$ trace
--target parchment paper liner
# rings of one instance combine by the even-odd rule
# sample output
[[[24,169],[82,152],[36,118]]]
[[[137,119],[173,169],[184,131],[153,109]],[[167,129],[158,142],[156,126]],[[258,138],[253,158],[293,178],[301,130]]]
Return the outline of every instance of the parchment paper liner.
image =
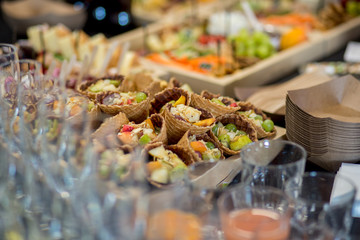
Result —
[[[194,150],[190,145],[189,136],[191,136],[190,131],[187,131],[179,141],[177,144],[178,146],[182,146],[183,147],[190,153],[192,157],[194,162],[198,162],[203,161]],[[220,160],[225,159],[223,152],[217,142],[212,138],[207,134],[209,133],[205,133],[196,135],[195,134],[196,140],[203,140],[206,142],[212,142],[215,146],[217,148],[220,150],[221,154]]]
[[[186,91],[180,88],[171,88],[166,89],[159,93],[155,95],[153,100],[151,101],[151,105],[150,114],[159,113],[161,108],[170,101],[175,100],[175,101],[179,99],[182,95],[186,97],[186,100],[185,105],[189,105],[191,101],[191,95]]]
[[[276,135],[276,129],[275,126],[271,132],[267,132],[260,126],[259,126],[256,124],[254,119],[248,118],[247,118],[255,129],[257,134],[257,139],[268,138],[266,139],[271,139],[275,137]],[[240,108],[240,111],[243,111],[254,110],[255,113],[262,116],[263,120],[270,119],[262,110],[254,106],[252,103],[248,102],[242,102],[242,101],[237,103]]]
[[[149,144],[147,145],[142,152],[142,155],[147,161],[148,162],[152,161],[152,156],[149,156],[148,152],[152,149],[160,146],[163,145],[165,149],[171,150],[172,152],[176,153],[181,160],[188,166],[195,162],[194,161],[188,151],[184,148],[180,146],[176,145],[164,145],[164,144],[160,142],[155,142],[157,143]],[[149,174],[147,172],[147,180],[153,185],[159,188],[168,187],[173,185],[175,184],[164,184],[154,181],[150,178]]]
[[[221,122],[224,126],[229,123],[232,123],[236,125],[238,129],[239,129],[247,133],[252,142],[257,141],[256,135],[256,131],[248,120],[241,116],[237,114],[225,114],[227,115],[220,116],[216,118],[216,123]],[[214,132],[210,131],[209,134],[211,138],[213,138],[222,151],[223,151],[224,155],[232,155],[239,154],[241,150],[237,151],[231,150],[231,149],[224,146],[213,133]]]
[[[91,135],[94,141],[94,145],[101,149],[102,147],[105,148],[114,148],[119,147],[121,146],[120,142],[117,137],[117,134],[120,130],[121,126],[130,122],[124,113],[120,113],[115,116],[105,119],[104,123],[102,123],[100,127]]]
[[[121,112],[125,113],[127,117],[130,121],[134,121],[135,123],[139,123],[143,121],[147,118],[149,111],[150,100],[149,93],[144,91],[143,92],[147,94],[147,99],[139,103],[128,104],[120,105],[106,105],[102,103],[103,99],[107,96],[114,93],[109,91],[108,92],[104,92],[99,94],[96,96],[96,100],[98,104],[102,111],[106,113],[111,115],[115,115]]]
[[[208,111],[214,115],[214,117],[220,116],[225,114],[232,113],[233,113],[241,108],[239,107],[231,107],[227,105],[229,105],[234,102],[236,102],[234,100],[230,98],[224,97],[222,101],[226,106],[223,106],[219,104],[212,102],[211,99],[220,97],[220,95],[217,95],[206,91],[202,91],[200,96],[199,94],[193,93],[191,97],[191,104],[196,107],[204,109]]]
[[[171,115],[170,109],[173,105],[168,104],[163,112],[165,119],[166,127],[167,131],[168,141],[170,144],[174,144],[178,142],[185,133],[185,132],[189,130],[191,134],[200,134],[205,133],[210,130],[211,130],[214,125],[214,123],[207,127],[199,126],[194,125],[184,120],[181,120],[177,118],[172,114]],[[207,111],[199,108],[195,108],[198,110],[202,112],[200,119],[201,120],[212,118],[213,118],[213,115]]]
[[[90,86],[100,80],[104,80],[108,79],[115,80],[119,80],[120,82],[119,86],[115,89],[118,89],[118,91],[121,91],[123,80],[124,82],[124,76],[120,75],[114,75],[112,76],[108,76],[87,81],[83,82],[77,86],[76,90],[80,93],[89,97],[90,99],[95,100],[97,95],[98,94],[103,93],[101,92],[99,93],[94,93],[87,90]]]
[[[143,73],[138,73],[134,75],[124,79],[122,86],[122,90],[123,92],[136,91],[145,91],[149,92],[151,99],[157,93],[161,92],[163,89],[160,81],[155,79],[151,76],[147,74]]]

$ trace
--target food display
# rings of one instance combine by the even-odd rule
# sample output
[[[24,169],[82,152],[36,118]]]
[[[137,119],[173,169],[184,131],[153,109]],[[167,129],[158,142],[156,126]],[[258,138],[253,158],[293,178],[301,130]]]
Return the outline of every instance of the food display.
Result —
[[[25,239],[29,236],[36,236],[40,239],[169,239],[211,239],[223,236],[231,238],[224,225],[219,225],[222,217],[214,204],[220,194],[242,177],[239,173],[248,159],[255,156],[256,150],[251,149],[257,142],[266,146],[269,140],[285,136],[285,129],[274,125],[279,123],[272,113],[251,102],[234,98],[240,87],[253,87],[274,80],[306,63],[304,72],[324,71],[329,75],[359,74],[359,64],[338,62],[311,63],[316,59],[329,54],[351,38],[360,37],[360,19],[353,0],[320,5],[317,13],[304,9],[300,10],[288,0],[275,1],[248,1],[254,12],[248,12],[242,1],[234,1],[230,6],[227,1],[202,0],[198,1],[133,0],[134,12],[148,11],[149,15],[159,12],[165,16],[162,20],[110,39],[100,33],[90,37],[82,30],[72,31],[63,25],[39,25],[28,28],[26,44],[43,67],[37,72],[27,69],[24,77],[20,77],[16,64],[11,65],[10,77],[0,74],[0,141],[9,154],[1,163],[0,178],[5,183],[2,189],[4,197],[0,202],[1,209],[8,215],[8,220],[0,234],[0,239]],[[282,153],[289,149],[267,149],[268,159],[261,158],[259,164],[272,165]],[[283,87],[284,96],[275,93],[271,85],[265,87],[269,89],[266,104],[276,109],[273,99],[292,95]],[[274,219],[279,217],[268,211],[257,214],[246,212],[229,219],[231,224],[241,223],[241,216],[273,215]],[[296,82],[302,87],[323,74],[305,75],[305,80]],[[354,149],[344,145],[337,148],[338,152],[345,154]],[[171,193],[167,196],[153,201],[153,193]],[[19,40],[19,56],[26,57],[26,52]],[[353,107],[352,98],[344,95],[341,99]],[[296,126],[298,119],[286,114],[285,121],[291,120]],[[319,155],[331,153],[315,145]],[[108,14],[97,7],[92,14]],[[122,11],[114,21],[122,22],[124,15]],[[356,90],[354,78],[347,89]],[[324,103],[331,102],[333,97],[325,95]],[[297,95],[299,105],[295,110],[301,107],[301,96]],[[346,115],[351,107],[338,114]],[[263,99],[260,93],[254,100]],[[5,69],[0,66],[0,73],[5,73]],[[339,144],[334,138],[331,143],[335,145]],[[279,170],[279,176],[283,177],[285,173]],[[257,232],[263,237],[264,229]],[[158,70],[162,75],[153,75]],[[323,134],[328,130],[321,127]],[[271,189],[262,189],[268,193]],[[264,199],[266,205],[270,199]],[[258,173],[249,171],[254,176]],[[275,164],[276,169],[282,166]]]
[[[87,64],[92,64],[88,68],[90,72],[86,74],[98,76],[110,71],[123,74],[128,74],[131,67],[136,65],[136,55],[131,51],[123,52],[124,47],[117,42],[112,42],[100,33],[90,37],[82,30],[76,31],[72,31],[62,24],[58,24],[54,26],[44,24],[30,27],[27,31],[28,40],[36,55],[36,57],[40,62],[45,63],[45,68],[49,67],[53,61],[57,62],[58,67],[64,59],[70,61],[74,56],[78,64],[84,64],[85,58]],[[78,69],[73,71],[79,71]]]

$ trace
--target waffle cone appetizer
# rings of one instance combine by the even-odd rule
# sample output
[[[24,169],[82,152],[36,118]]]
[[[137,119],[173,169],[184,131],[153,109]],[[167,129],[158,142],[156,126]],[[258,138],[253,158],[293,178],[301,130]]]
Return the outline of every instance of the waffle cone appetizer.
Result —
[[[120,130],[122,125],[130,123],[129,122],[129,120],[124,113],[120,113],[115,116],[105,119],[104,123],[102,123],[100,127],[92,134],[92,137],[97,146],[101,147],[99,144],[106,148],[111,148],[118,147],[121,145],[117,138],[117,134]]]
[[[237,114],[225,114],[227,115],[220,116],[216,118],[216,123],[222,123],[224,126],[228,124],[234,124],[236,127],[238,129],[245,132],[251,142],[257,141],[256,135],[256,131],[253,127],[251,123],[245,118]],[[209,135],[211,136],[223,152],[226,156],[232,155],[239,154],[241,150],[233,150],[223,144],[214,133],[213,131],[210,131]]]
[[[205,110],[201,109],[195,109],[201,112],[200,121],[192,124],[185,119],[177,115],[171,113],[172,104],[167,104],[163,113],[164,114],[167,131],[168,138],[168,142],[172,144],[178,142],[185,133],[185,132],[189,130],[191,134],[200,134],[205,133],[210,130],[211,130],[214,125],[214,119],[212,114]],[[204,124],[194,125],[201,122],[206,123]],[[208,122],[209,120],[209,124],[205,124]]]
[[[87,96],[91,99],[93,100],[96,99],[96,95],[102,92],[103,92],[107,90],[95,89],[99,91],[98,92],[92,91],[90,91],[90,88],[100,81],[109,79],[113,81],[116,81],[118,85],[116,88],[114,84],[114,89],[111,91],[121,91],[121,86],[124,80],[124,76],[120,75],[115,75],[113,76],[108,76],[91,80],[87,81],[84,82],[78,85],[76,90],[80,93]]]
[[[138,103],[126,104],[123,105],[109,104],[110,105],[104,104],[104,100],[106,97],[110,97],[110,95],[116,94],[118,93],[110,92],[103,92],[105,93],[98,94],[96,98],[96,100],[98,104],[102,111],[106,113],[111,115],[115,115],[121,112],[125,113],[127,117],[130,121],[134,121],[135,123],[139,123],[143,121],[147,118],[149,111],[150,100],[149,93],[145,92],[144,93],[146,94],[147,98],[144,100]],[[118,97],[113,97],[116,98]]]
[[[161,92],[156,94],[151,102],[151,105],[150,114],[159,113],[164,105],[165,105],[171,101],[175,101],[179,99],[181,96],[185,96],[186,100],[185,101],[185,105],[189,105],[191,101],[191,95],[186,91],[182,89],[174,87],[176,88],[166,89]]]
[[[184,148],[178,145],[165,145],[159,142],[150,144],[145,147],[142,153],[145,159],[148,159],[147,168],[147,178],[150,183],[158,188],[162,188],[167,186],[171,186],[173,182],[171,182],[171,176],[177,170],[176,168],[180,169],[185,171],[190,164],[194,163],[194,162],[191,156],[188,151]],[[156,160],[161,158],[153,156],[151,151],[156,151],[156,153],[152,153],[155,155],[160,154],[164,154],[164,150],[169,150],[177,155],[176,161],[168,156],[169,166],[165,167],[159,163],[160,162]],[[162,169],[167,169],[167,178],[164,179],[162,174],[161,177],[156,173],[153,172],[157,170],[166,171]]]
[[[151,144],[157,142],[161,142],[167,145],[167,136],[165,122],[163,117],[159,114],[153,114],[143,122],[139,124],[132,124],[132,123],[124,125],[120,127],[121,130],[116,133],[119,139],[122,144],[128,144],[132,146],[142,145],[146,145]]]
[[[195,150],[196,149],[200,151],[202,151],[198,149],[203,148],[204,148],[205,152],[206,146],[195,144],[199,146],[197,146],[191,145],[190,135],[191,137],[190,131],[187,131],[179,141],[177,144],[178,145],[183,147],[190,153],[192,157],[194,162],[197,162],[204,161]],[[207,134],[209,133],[202,133],[204,134],[193,135],[193,138],[197,141],[211,142],[214,146],[216,148],[220,150],[220,154],[221,154],[219,159],[225,159],[219,144],[212,138]],[[211,160],[215,160],[213,159],[208,159]]]
[[[230,98],[224,97],[219,96],[221,95],[214,94],[207,91],[202,91],[201,95],[196,95],[198,94],[193,93],[191,97],[191,104],[196,107],[204,109],[208,111],[214,115],[214,117],[220,116],[226,114],[233,113],[239,110],[241,108],[237,106],[230,106],[233,102],[233,104],[236,104],[234,100]],[[216,100],[215,102],[211,100],[213,99],[217,99]],[[217,101],[221,103],[216,103],[216,102]]]
[[[125,79],[123,82],[122,86],[121,91],[125,92],[132,91],[145,91],[149,92],[150,96],[152,97],[157,93],[162,91],[163,89],[161,82],[161,81],[155,79],[149,75],[144,73],[138,73],[134,75]]]
[[[247,118],[251,123],[255,129],[257,134],[257,139],[267,138],[270,139],[275,137],[276,135],[276,128],[274,127],[271,132],[266,132],[261,125],[257,124],[255,119],[251,118]],[[257,108],[252,104],[249,102],[239,102],[237,103],[240,108],[240,111],[247,111],[251,110],[255,112],[254,113],[261,116],[263,120],[270,119],[261,109]]]

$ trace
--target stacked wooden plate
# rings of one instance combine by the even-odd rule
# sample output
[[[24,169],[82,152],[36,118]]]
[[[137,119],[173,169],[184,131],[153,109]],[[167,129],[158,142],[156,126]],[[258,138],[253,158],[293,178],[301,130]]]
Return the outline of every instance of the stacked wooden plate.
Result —
[[[286,100],[286,112],[285,119],[288,139],[302,145],[308,152],[309,160],[328,170],[337,170],[342,162],[355,162],[360,161],[360,81],[351,76],[344,77],[335,79],[316,86],[304,89],[289,91]]]

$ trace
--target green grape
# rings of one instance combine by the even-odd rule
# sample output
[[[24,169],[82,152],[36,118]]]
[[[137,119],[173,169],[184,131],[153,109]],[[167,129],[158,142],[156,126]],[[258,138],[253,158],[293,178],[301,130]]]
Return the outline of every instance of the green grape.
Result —
[[[215,147],[215,145],[211,142],[206,142],[206,147],[209,149],[214,149]]]
[[[237,130],[237,128],[235,124],[230,123],[226,125],[225,128],[226,129],[229,131],[234,132],[238,131]]]
[[[274,128],[274,124],[272,120],[268,119],[266,119],[262,124],[262,128],[267,132],[271,132],[273,129]]]
[[[260,59],[264,59],[270,56],[271,52],[271,51],[268,46],[269,45],[266,45],[262,44],[257,47],[255,52],[257,57],[262,58]]]
[[[261,115],[257,115],[253,118],[256,120],[258,120],[263,121],[263,117]]]
[[[254,57],[255,55],[255,50],[256,52],[255,46],[251,47],[247,47],[245,54],[246,56],[250,57]]]
[[[246,135],[246,132],[241,130],[238,130],[236,136],[245,135]]]
[[[217,124],[216,123],[212,129],[213,134],[216,136],[217,136],[218,128],[219,130],[219,125]]]
[[[146,134],[145,134],[139,139],[139,143],[140,145],[144,145],[150,142],[151,140],[151,138]]]
[[[219,159],[221,158],[221,153],[219,149],[214,149],[213,152],[214,159],[218,160]]]
[[[141,92],[137,92],[136,95],[135,99],[137,103],[139,103],[147,99],[147,95],[145,93]]]
[[[269,41],[269,36],[262,32],[256,31],[258,32],[255,32],[252,36],[253,39],[257,45],[262,45],[260,44],[268,43]]]

